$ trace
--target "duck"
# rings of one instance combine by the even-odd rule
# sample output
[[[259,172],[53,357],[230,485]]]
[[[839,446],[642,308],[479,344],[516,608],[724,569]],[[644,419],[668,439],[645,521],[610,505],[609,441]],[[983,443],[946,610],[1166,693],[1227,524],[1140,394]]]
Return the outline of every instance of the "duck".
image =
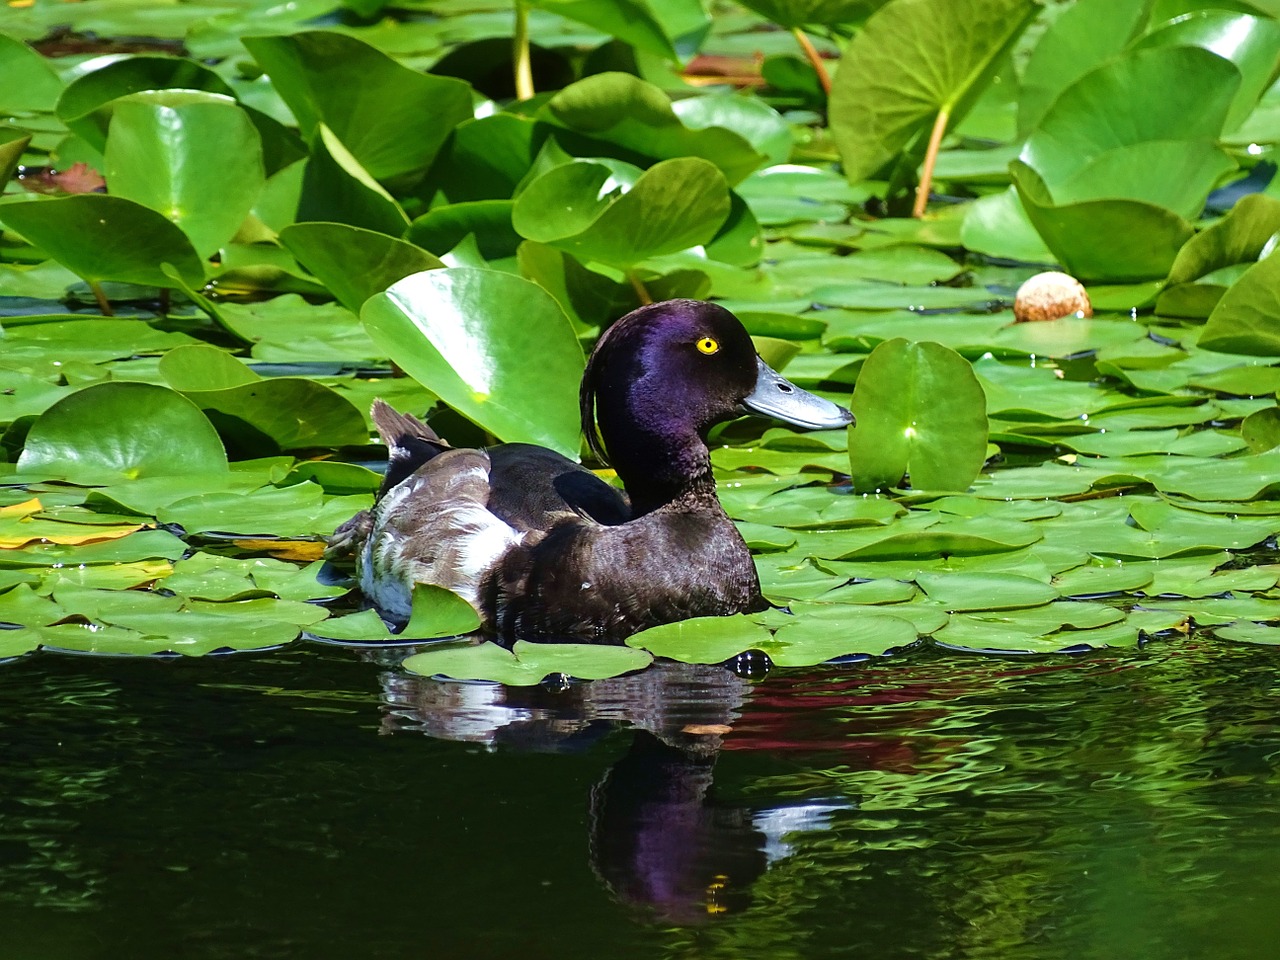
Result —
[[[485,632],[506,639],[619,642],[642,629],[695,617],[730,615],[767,609],[749,549],[717,498],[707,439],[711,427],[751,412],[804,429],[846,428],[855,419],[848,409],[793,385],[761,360],[742,322],[726,308],[709,301],[678,299],[644,305],[611,324],[598,339],[584,369],[579,395],[581,423],[590,453],[613,468],[624,489],[611,485],[587,467],[543,446],[513,442],[480,449],[452,448],[423,422],[376,399],[371,416],[390,456],[374,505],[340,526],[329,542],[329,556],[354,555],[362,594],[394,630],[409,619],[415,583],[438,585],[466,599],[480,614]]]

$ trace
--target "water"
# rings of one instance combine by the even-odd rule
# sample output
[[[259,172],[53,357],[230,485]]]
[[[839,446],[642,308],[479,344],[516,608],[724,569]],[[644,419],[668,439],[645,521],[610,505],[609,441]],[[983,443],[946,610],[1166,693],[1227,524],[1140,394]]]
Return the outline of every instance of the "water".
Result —
[[[0,667],[0,955],[7,960],[116,957],[501,958],[897,958],[1271,958],[1280,943],[1280,660],[1272,650],[1194,639],[1081,658],[992,659],[922,651],[878,663],[775,672],[754,685],[721,668],[674,666],[592,686],[517,691],[416,680],[350,651],[310,645],[261,656],[178,661],[108,660],[42,655]]]

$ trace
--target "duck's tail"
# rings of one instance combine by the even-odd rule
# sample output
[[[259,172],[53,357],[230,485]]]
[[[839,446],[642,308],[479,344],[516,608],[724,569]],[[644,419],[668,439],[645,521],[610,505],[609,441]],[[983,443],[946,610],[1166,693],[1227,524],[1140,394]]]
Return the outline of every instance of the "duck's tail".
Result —
[[[450,447],[433,429],[413,416],[398,412],[380,398],[374,400],[371,413],[373,421],[381,438],[389,451],[388,468],[379,493],[379,498],[393,487],[412,474],[420,467]]]

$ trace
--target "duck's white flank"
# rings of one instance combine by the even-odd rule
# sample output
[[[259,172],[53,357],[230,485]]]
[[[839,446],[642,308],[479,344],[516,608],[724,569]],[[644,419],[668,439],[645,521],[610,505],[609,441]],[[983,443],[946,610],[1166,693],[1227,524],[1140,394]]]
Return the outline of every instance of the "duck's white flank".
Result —
[[[496,565],[502,554],[521,542],[525,536],[488,510],[486,505],[469,495],[489,487],[488,457],[481,455],[473,463],[455,472],[435,471],[429,467],[390,490],[376,506],[373,528],[360,557],[360,587],[387,619],[406,622],[411,612],[413,584],[421,582],[444,586],[481,609],[479,593],[485,572]],[[411,498],[421,498],[423,484],[436,485],[444,477],[446,488],[428,499],[430,514],[417,517]],[[462,458],[452,455],[455,464]]]

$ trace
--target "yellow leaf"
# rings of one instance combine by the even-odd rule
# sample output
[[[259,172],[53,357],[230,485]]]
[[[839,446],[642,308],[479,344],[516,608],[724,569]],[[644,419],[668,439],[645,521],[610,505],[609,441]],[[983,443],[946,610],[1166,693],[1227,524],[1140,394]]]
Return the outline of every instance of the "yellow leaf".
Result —
[[[241,539],[233,541],[234,545],[244,550],[265,552],[278,559],[300,561],[313,561],[321,558],[326,545],[320,541],[301,541],[262,539]]]
[[[41,511],[43,507],[38,498],[33,498],[27,501],[7,506],[0,507],[0,518],[19,518],[26,517]]]

